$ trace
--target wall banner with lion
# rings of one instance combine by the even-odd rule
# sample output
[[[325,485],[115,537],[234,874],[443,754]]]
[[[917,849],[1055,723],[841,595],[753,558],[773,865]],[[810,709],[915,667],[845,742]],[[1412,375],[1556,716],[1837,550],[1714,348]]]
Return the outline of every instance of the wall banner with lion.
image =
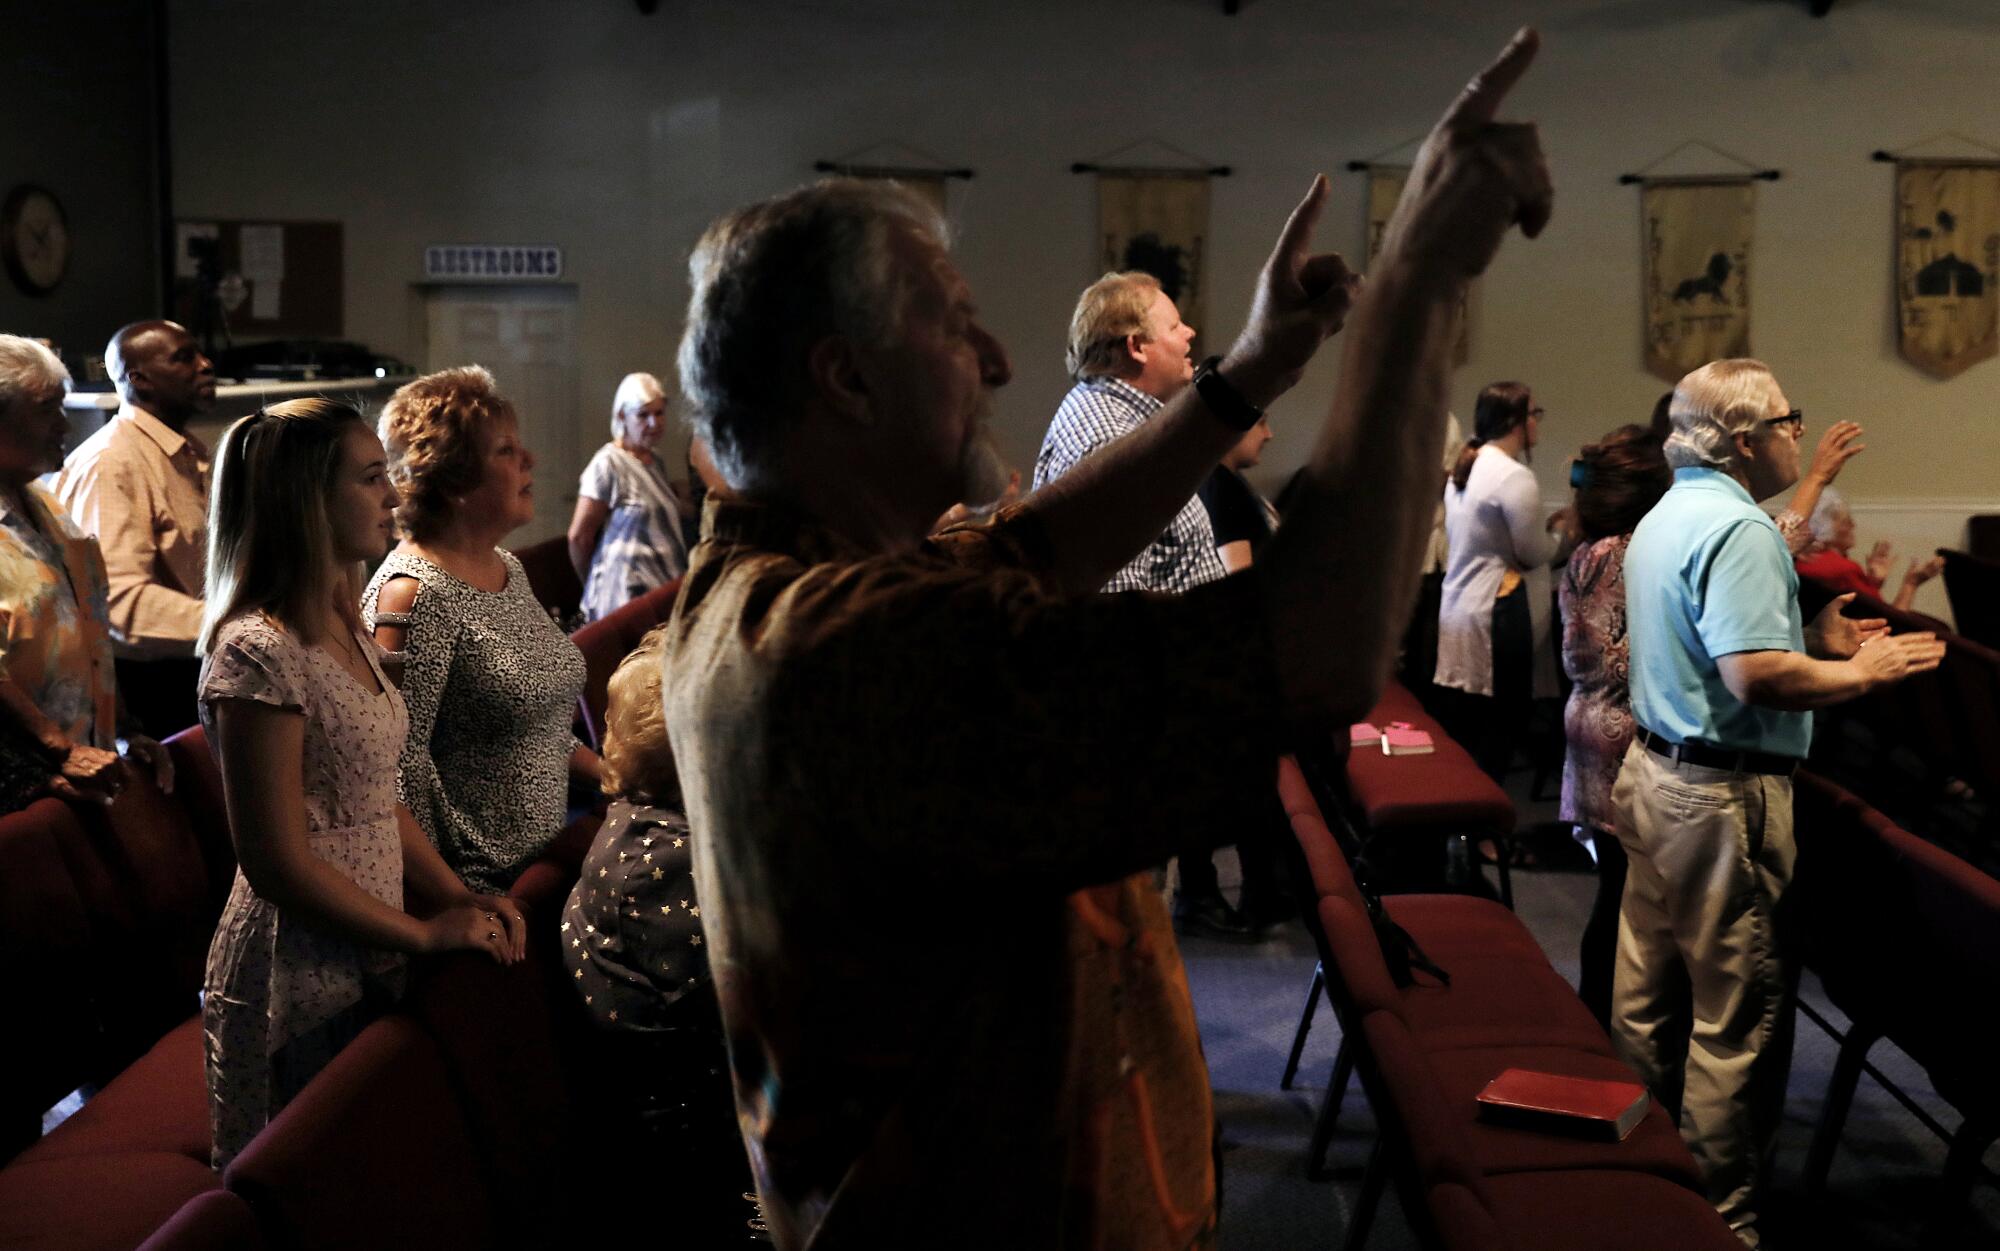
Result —
[[[1645,368],[1667,382],[1677,382],[1687,373],[1714,359],[1750,355],[1750,275],[1755,208],[1754,182],[1747,177],[1645,179],[1641,194],[1641,261]]]

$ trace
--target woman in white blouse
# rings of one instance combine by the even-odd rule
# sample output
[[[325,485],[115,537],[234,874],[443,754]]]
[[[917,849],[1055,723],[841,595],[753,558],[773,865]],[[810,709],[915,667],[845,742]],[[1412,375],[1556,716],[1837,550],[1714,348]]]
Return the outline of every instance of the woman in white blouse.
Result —
[[[1440,611],[1436,685],[1451,689],[1450,728],[1490,776],[1502,780],[1535,697],[1556,695],[1555,656],[1551,641],[1552,595],[1548,571],[1574,543],[1562,513],[1544,518],[1538,482],[1526,463],[1538,439],[1541,410],[1525,384],[1497,381],[1480,392],[1474,416],[1474,437],[1467,443],[1444,493],[1449,550]],[[1562,526],[1563,538],[1550,533]]]

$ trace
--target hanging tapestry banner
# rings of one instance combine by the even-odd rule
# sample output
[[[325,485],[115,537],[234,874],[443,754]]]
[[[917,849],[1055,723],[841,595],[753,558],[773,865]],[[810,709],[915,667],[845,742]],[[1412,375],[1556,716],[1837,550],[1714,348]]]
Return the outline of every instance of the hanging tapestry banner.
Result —
[[[941,217],[947,216],[947,178],[937,175],[928,175],[913,171],[904,171],[893,174],[893,180],[932,206]]]
[[[1384,233],[1404,190],[1410,170],[1407,166],[1371,165],[1368,169],[1366,240],[1366,266],[1372,268],[1381,250]],[[1459,305],[1452,362],[1456,367],[1465,364],[1470,354],[1471,303],[1477,282],[1468,285]]]
[[[1662,379],[1675,384],[1689,372],[1713,360],[1750,355],[1750,270],[1755,208],[1755,185],[1747,178],[1647,181],[1641,192],[1645,368]]]
[[[1098,267],[1103,271],[1140,270],[1158,279],[1164,292],[1176,302],[1183,323],[1194,327],[1206,343],[1205,292],[1204,274],[1210,207],[1210,176],[1203,171],[1110,171],[1098,175],[1099,227]]]
[[[1913,365],[1939,378],[1950,378],[2000,350],[2000,162],[1899,160],[1896,164],[1896,254],[1898,335],[1900,354]]]

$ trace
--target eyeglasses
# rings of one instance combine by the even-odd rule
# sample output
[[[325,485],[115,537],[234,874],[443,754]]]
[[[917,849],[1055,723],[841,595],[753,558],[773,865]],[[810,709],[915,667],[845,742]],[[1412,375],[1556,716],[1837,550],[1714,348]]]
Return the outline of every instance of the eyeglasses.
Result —
[[[1546,409],[1536,405],[1528,410],[1527,417],[1540,418],[1546,413]]]
[[[1805,419],[1803,410],[1795,408],[1783,416],[1767,419],[1763,423],[1795,438],[1802,437]]]

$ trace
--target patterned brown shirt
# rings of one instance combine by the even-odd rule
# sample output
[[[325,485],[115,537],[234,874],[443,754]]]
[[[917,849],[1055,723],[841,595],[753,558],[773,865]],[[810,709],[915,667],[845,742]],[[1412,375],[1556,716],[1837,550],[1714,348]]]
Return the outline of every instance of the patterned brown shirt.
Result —
[[[1009,509],[992,528],[954,530],[904,555],[869,555],[808,520],[774,506],[711,500],[663,657],[666,713],[696,841],[695,875],[732,1058],[740,1117],[770,1224],[781,1247],[1176,1248],[1209,1246],[1216,1224],[1209,1087],[1184,974],[1161,898],[1146,872],[1192,833],[1224,839],[1275,768],[1277,689],[1251,572],[1169,599],[1142,594],[1063,597],[1051,577],[1046,538],[1030,507]]]

